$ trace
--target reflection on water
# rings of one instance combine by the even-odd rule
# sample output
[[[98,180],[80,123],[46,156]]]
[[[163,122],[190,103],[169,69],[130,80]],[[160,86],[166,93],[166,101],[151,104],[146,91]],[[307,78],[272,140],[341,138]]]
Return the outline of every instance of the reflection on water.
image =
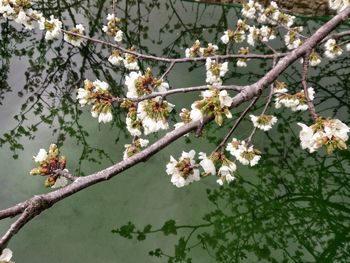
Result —
[[[180,140],[149,160],[107,183],[86,190],[58,204],[24,228],[11,244],[17,262],[64,262],[231,262],[350,262],[350,223],[349,186],[350,156],[348,151],[339,152],[329,157],[323,153],[309,154],[299,148],[296,122],[307,119],[308,115],[291,114],[278,110],[276,114],[280,121],[278,127],[267,134],[258,133],[253,143],[264,152],[260,165],[252,170],[240,166],[237,180],[229,186],[219,188],[210,178],[183,189],[176,189],[170,184],[164,168],[169,156],[193,148],[206,151],[213,149],[224,133],[210,126],[203,139],[190,138]],[[118,108],[112,125],[99,126],[86,109],[81,109],[75,101],[76,88],[82,85],[83,80],[99,78],[108,81],[116,95],[124,93],[123,82],[124,69],[112,66],[107,61],[110,49],[89,43],[78,49],[60,41],[47,42],[37,33],[21,32],[10,23],[1,20],[0,69],[1,135],[0,139],[3,174],[1,175],[0,208],[6,207],[37,193],[44,192],[41,179],[26,176],[31,167],[31,156],[41,147],[56,142],[68,158],[68,168],[80,175],[88,174],[121,159],[123,145],[130,141],[123,124],[124,116]],[[128,46],[133,45],[144,53],[176,57],[183,56],[185,47],[190,46],[195,40],[216,43],[224,30],[234,24],[239,11],[237,7],[214,6],[180,1],[130,1],[120,1],[117,10],[118,16],[122,17]],[[337,61],[325,63],[310,72],[310,82],[317,92],[316,107],[322,115],[338,118],[349,124],[349,60],[344,56]],[[103,39],[101,24],[110,10],[110,4],[103,1],[67,1],[44,1],[36,6],[48,14],[56,14],[68,27],[78,22],[88,26],[88,36]],[[173,88],[204,84],[204,65],[178,65],[168,77]],[[248,62],[249,71],[231,66],[226,83],[245,84],[253,82],[268,70],[270,62]],[[292,90],[300,90],[300,64],[296,63],[282,76]],[[196,95],[176,96],[170,101],[180,107],[189,105]],[[237,132],[237,137],[244,138],[250,133],[251,125],[247,120]],[[321,20],[299,20],[311,32],[321,24]],[[164,66],[144,61],[143,68],[150,66],[160,75],[165,70]],[[15,159],[5,162],[11,154]],[[263,47],[257,46],[259,52],[264,52]],[[112,228],[116,234],[109,234]],[[118,234],[131,240],[122,239]]]

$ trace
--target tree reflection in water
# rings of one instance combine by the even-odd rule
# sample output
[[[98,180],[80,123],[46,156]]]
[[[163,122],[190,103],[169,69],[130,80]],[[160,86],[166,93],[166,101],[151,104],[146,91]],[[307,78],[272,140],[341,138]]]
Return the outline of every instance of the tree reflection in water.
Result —
[[[256,139],[257,148],[264,148],[264,155],[258,167],[238,174],[237,180],[230,185],[216,190],[208,190],[208,199],[215,209],[203,215],[203,223],[199,225],[181,225],[172,218],[159,228],[149,225],[139,231],[132,222],[112,231],[118,235],[143,240],[152,233],[160,232],[166,235],[180,235],[173,251],[163,247],[151,251],[150,255],[169,258],[169,262],[194,262],[191,250],[201,248],[218,262],[350,262],[350,211],[349,194],[350,156],[349,151],[338,152],[331,156],[321,154],[310,154],[300,149],[295,123],[302,120],[306,116],[280,114],[275,112],[280,121],[277,129]],[[82,166],[83,162],[98,162],[102,159],[114,160],[103,149],[89,144],[89,133],[83,129],[82,114],[74,94],[88,74],[107,80],[116,96],[122,93],[124,69],[111,66],[105,59],[111,51],[98,45],[87,43],[80,48],[73,48],[65,43],[49,43],[28,33],[20,33],[9,23],[2,21],[0,49],[0,104],[13,91],[8,81],[10,60],[22,58],[28,66],[24,85],[15,89],[22,104],[20,112],[14,116],[18,124],[0,137],[0,146],[9,145],[15,159],[24,146],[21,142],[22,138],[34,139],[39,128],[47,127],[51,128],[59,146],[63,145],[67,138],[72,138],[83,147],[76,173],[83,175]],[[120,2],[117,12],[122,14],[127,42],[145,53],[176,57],[184,56],[182,47],[190,46],[195,39],[215,43],[227,27],[233,23],[232,19],[239,10],[235,7],[215,6],[175,1],[129,1]],[[350,60],[344,57],[320,67],[313,71],[309,81],[317,91],[317,108],[327,117],[337,116],[349,121],[349,75]],[[60,17],[68,26],[82,19],[89,22],[88,36],[104,39],[99,27],[110,5],[104,1],[40,1],[37,6],[43,11]],[[247,74],[234,68],[226,82],[237,80],[251,82],[264,74],[268,62],[260,61],[260,71]],[[300,90],[300,77],[297,70],[300,66],[296,63],[283,76],[291,89]],[[124,130],[122,110],[115,108],[112,127],[117,131],[111,141],[118,141]],[[159,32],[155,33],[150,22],[153,14],[160,11],[164,13],[167,21],[159,26]],[[324,21],[320,20],[300,20],[310,32]],[[208,134],[208,141],[219,141],[213,129]],[[160,74],[165,71],[165,67],[151,63],[146,66],[158,67]],[[213,11],[218,20],[209,19]],[[267,52],[263,46],[258,46],[258,51]],[[192,65],[191,70],[203,65]],[[153,51],[152,46],[162,47]]]

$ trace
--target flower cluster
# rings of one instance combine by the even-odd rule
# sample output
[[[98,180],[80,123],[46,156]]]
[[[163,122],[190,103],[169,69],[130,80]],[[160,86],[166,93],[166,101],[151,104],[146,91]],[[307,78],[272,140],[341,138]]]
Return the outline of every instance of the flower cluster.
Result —
[[[209,58],[207,58],[206,61],[206,82],[213,85],[218,86],[222,85],[222,81],[221,77],[224,77],[228,70],[228,62],[220,63],[216,62],[216,61]]]
[[[237,23],[236,29],[235,31],[229,30],[225,31],[223,36],[220,38],[221,40],[224,44],[228,44],[230,42],[240,43],[243,42],[246,38],[245,32],[250,29],[249,28],[249,27],[243,20],[239,19]]]
[[[125,99],[121,104],[121,107],[127,109],[128,109],[128,111],[126,119],[126,123],[127,129],[132,136],[137,137],[135,136],[140,136],[142,133],[142,125],[141,121],[137,116],[137,104],[129,100]]]
[[[124,61],[123,54],[118,50],[113,50],[111,54],[108,59],[109,62],[114,65],[117,66],[121,65]]]
[[[64,40],[69,43],[73,45],[74,46],[80,47],[83,40],[80,36],[78,36],[81,35],[83,35],[85,29],[83,25],[82,24],[78,24],[69,31],[69,32],[73,33],[73,34],[65,33],[64,36]],[[77,35],[74,34],[79,34]]]
[[[251,120],[254,126],[264,131],[267,131],[271,129],[273,125],[277,122],[277,118],[275,116],[271,115],[259,115],[261,116],[250,115]]]
[[[128,53],[126,53],[123,61],[124,63],[124,67],[129,70],[139,70],[139,68],[137,58],[134,54]],[[135,51],[135,49],[133,47],[128,50],[132,51]]]
[[[307,100],[303,89],[299,92],[294,94],[289,94],[285,92],[284,94],[277,93],[276,95],[275,106],[277,109],[282,107],[280,106],[283,106],[289,108],[293,111],[304,111],[308,109]],[[312,101],[314,98],[315,91],[311,86],[308,90],[309,99]]]
[[[244,141],[240,141],[234,138],[231,143],[227,144],[226,150],[230,152],[231,155],[235,157],[238,161],[244,165],[248,165],[253,166],[257,164],[261,157],[261,153],[259,150],[255,149],[253,145],[249,145],[248,143]]]
[[[125,81],[125,86],[126,84],[128,90],[127,95],[128,98],[134,98],[150,94],[155,91],[161,92],[165,92],[169,88],[169,84],[161,79],[155,79],[150,68],[147,68],[143,76],[140,72],[136,72],[134,71],[130,72],[129,76],[126,76]]]
[[[178,161],[171,156],[170,158],[170,162],[167,164],[166,169],[167,174],[172,176],[171,181],[174,185],[178,187],[182,187],[189,184],[194,181],[200,181],[200,173],[199,168],[200,166],[203,170],[202,176],[205,177],[211,175],[217,176],[217,181],[216,181],[219,185],[223,185],[225,182],[229,183],[235,179],[234,174],[236,170],[236,166],[234,162],[230,161],[223,153],[217,152],[212,153],[209,157],[204,153],[200,151],[199,156],[200,161],[198,166],[194,159],[195,155],[195,151],[191,150],[190,152],[183,152],[182,155]]]
[[[93,104],[91,111],[92,117],[98,118],[98,122],[106,123],[112,121],[113,117],[112,112],[112,104],[113,98],[111,94],[108,90],[110,86],[105,82],[98,80],[92,82],[88,80],[84,80],[84,88],[79,88],[77,98],[82,107],[88,104],[88,105]]]
[[[43,17],[38,21],[40,30],[46,30],[45,37],[46,40],[51,40],[59,37],[61,33],[62,26],[62,22],[55,18],[53,17],[55,16],[51,15],[49,20]]]
[[[5,248],[0,255],[0,262],[3,263],[16,263],[12,261],[11,262],[12,255],[13,257],[13,253],[10,249],[6,248]]]
[[[116,15],[112,14],[108,14],[107,19],[107,25],[104,25],[102,29],[107,35],[113,37],[116,42],[121,42],[123,38],[123,32],[118,26],[119,22],[120,24],[120,19],[114,16]]]
[[[0,3],[0,14],[4,17],[13,20],[17,23],[22,24],[26,29],[30,30],[34,28],[34,26],[33,22],[36,21],[40,20],[42,18],[43,14],[32,9],[32,5],[31,1],[27,0],[15,1],[17,0],[1,0]]]
[[[314,152],[323,146],[325,146],[327,153],[330,154],[336,149],[341,149],[339,150],[347,149],[346,141],[349,139],[347,133],[350,133],[350,128],[345,124],[338,119],[322,118],[318,118],[312,126],[308,126],[302,123],[298,123],[298,125],[303,128],[300,132],[301,147],[304,149],[308,149],[310,153]]]
[[[137,118],[141,123],[144,130],[145,135],[156,132],[160,130],[164,130],[169,129],[168,118],[174,106],[174,105],[164,100],[160,96],[149,100],[145,100],[138,103],[137,112]]]
[[[130,157],[140,152],[142,148],[144,148],[148,146],[149,142],[148,140],[142,139],[140,138],[133,141],[132,144],[127,144],[123,147],[125,147],[125,150],[123,156],[123,160],[125,160]]]
[[[200,41],[198,40],[196,40],[192,47],[186,49],[185,51],[185,55],[187,58],[194,57],[207,57],[216,55],[216,51],[218,50],[218,46],[211,43],[210,42],[206,48],[201,47]]]
[[[300,27],[294,27],[289,29],[288,33],[286,34],[284,38],[285,44],[287,47],[287,48],[291,50],[297,48],[302,44],[302,40],[299,37],[300,33],[303,31],[303,27],[299,26]]]
[[[274,92],[275,94],[280,95],[284,93],[287,93],[288,91],[286,83],[281,81],[276,80],[274,84]]]
[[[49,148],[49,153],[44,149],[40,149],[37,155],[33,157],[35,162],[39,164],[39,167],[33,168],[30,172],[31,175],[37,175],[46,176],[47,178],[45,182],[45,187],[57,188],[64,187],[67,183],[67,179],[54,173],[58,170],[64,170],[66,167],[66,160],[64,156],[60,156],[58,148],[56,144],[51,144]]]
[[[174,125],[175,129],[177,129],[192,121],[191,116],[190,117],[191,112],[188,109],[184,108],[181,111],[181,113],[179,115],[182,121],[182,122],[177,123]]]
[[[139,70],[139,68],[137,58],[136,56],[130,53],[122,53],[118,50],[113,50],[111,54],[108,59],[108,61],[112,64],[116,66],[120,66],[122,63],[126,69],[131,70]],[[130,51],[134,51],[134,48],[131,48]]]
[[[257,1],[249,0],[248,2],[243,4],[242,13],[243,16],[249,19],[255,19],[260,23],[265,24],[263,23],[268,23],[272,25],[282,25],[287,27],[291,27],[294,23],[295,17],[284,13],[280,11],[276,2],[272,1],[271,0],[270,5],[265,8],[259,3]]]
[[[343,53],[343,49],[338,45],[337,44],[335,39],[328,39],[325,44],[325,56],[331,59],[333,59],[339,56]]]
[[[204,176],[212,175],[216,175],[218,178],[216,182],[220,185],[222,185],[226,182],[229,183],[235,179],[234,174],[236,170],[236,166],[234,162],[230,161],[223,153],[219,152],[216,152],[212,153],[208,158],[205,153],[201,152],[199,157],[201,160],[199,164],[203,168],[204,172]]]
[[[191,150],[190,152],[182,152],[181,157],[177,160],[172,156],[170,156],[170,162],[166,166],[166,173],[171,176],[171,183],[178,187],[182,187],[187,185],[195,181],[200,181],[200,173],[197,165],[194,159],[195,157],[195,151]]]
[[[220,127],[223,122],[223,114],[228,118],[232,118],[232,115],[229,109],[232,103],[232,98],[228,94],[226,90],[220,90],[212,87],[208,90],[202,92],[203,99],[199,101],[195,101],[191,106],[192,109],[190,113],[190,118],[194,121],[199,121],[197,120],[203,121],[204,116],[215,116],[215,121]]]
[[[318,53],[313,50],[312,50],[310,54],[309,55],[309,62],[311,66],[316,66],[321,63],[321,57]]]

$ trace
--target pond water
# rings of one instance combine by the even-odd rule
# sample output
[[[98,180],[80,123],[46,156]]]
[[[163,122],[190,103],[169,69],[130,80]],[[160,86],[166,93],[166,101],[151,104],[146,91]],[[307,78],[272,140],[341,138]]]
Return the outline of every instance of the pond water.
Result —
[[[202,138],[182,138],[150,159],[117,176],[110,181],[93,186],[57,204],[25,226],[8,246],[15,252],[14,261],[27,263],[48,262],[117,262],[169,262],[194,262],[350,262],[350,155],[348,149],[328,156],[323,152],[310,154],[299,147],[297,122],[310,120],[307,113],[297,114],[271,108],[269,112],[274,113],[279,119],[279,124],[269,133],[258,132],[253,139],[254,144],[263,151],[263,158],[257,167],[247,168],[239,165],[237,179],[229,186],[219,187],[212,177],[178,190],[164,171],[170,155],[179,156],[182,150],[211,151],[229,128],[228,121],[220,131],[213,125],[206,129]],[[44,41],[40,32],[26,32],[1,19],[0,59],[1,144],[0,210],[34,195],[51,191],[43,187],[43,178],[28,176],[33,164],[32,156],[41,148],[47,148],[50,143],[58,143],[68,160],[68,168],[76,174],[87,175],[122,159],[124,144],[132,141],[123,124],[124,114],[116,108],[114,124],[100,125],[91,116],[88,108],[81,108],[75,101],[76,88],[81,86],[84,78],[107,80],[116,95],[125,92],[123,84],[124,69],[112,66],[107,60],[110,49],[89,43],[78,49],[60,41],[49,43]],[[239,7],[210,5],[186,1],[126,0],[117,3],[117,15],[123,19],[123,30],[126,34],[126,47],[133,45],[142,52],[166,56],[184,56],[184,48],[190,46],[195,40],[216,43],[224,30],[233,26],[239,15]],[[324,116],[337,117],[349,125],[350,108],[349,85],[350,78],[348,53],[333,62],[325,61],[317,68],[311,70],[309,82],[317,91],[316,104],[318,112]],[[101,32],[101,23],[112,9],[109,1],[66,1],[43,1],[36,6],[47,15],[54,14],[68,26],[77,23],[86,24],[88,36],[108,40]],[[172,88],[204,85],[205,70],[202,64],[178,64],[167,78]],[[272,62],[250,61],[246,69],[236,68],[231,61],[229,75],[224,81],[228,84],[250,84],[268,71]],[[300,63],[295,63],[280,78],[287,82],[291,90],[300,91]],[[174,96],[169,100],[179,108],[188,107],[198,94]],[[313,20],[298,19],[298,23],[305,27],[305,32],[312,32],[328,18],[324,17]],[[246,138],[252,129],[250,121],[245,120],[234,136],[241,139]],[[164,66],[144,60],[141,68],[152,67],[155,73],[164,72]],[[4,232],[12,220],[8,220],[0,223],[0,231]],[[143,236],[144,227],[151,224],[152,231]],[[130,234],[134,224],[139,234]],[[262,100],[255,110],[261,112]],[[242,107],[233,111],[237,117]],[[154,141],[165,133],[149,139]],[[339,29],[349,29],[349,23]],[[265,52],[261,46],[257,52]]]

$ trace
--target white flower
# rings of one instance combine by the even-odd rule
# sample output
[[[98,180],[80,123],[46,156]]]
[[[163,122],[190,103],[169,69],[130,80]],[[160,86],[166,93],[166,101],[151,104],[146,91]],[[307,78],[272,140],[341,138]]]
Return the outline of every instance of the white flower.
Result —
[[[287,94],[278,96],[276,99],[275,106],[276,108],[280,108],[282,105],[286,107],[291,109],[293,111],[304,111],[308,109],[307,101],[304,92],[304,90],[301,90],[301,91],[293,95]],[[309,98],[311,101],[314,100],[314,96],[315,92],[313,88],[309,86],[308,91]]]
[[[43,17],[38,21],[40,30],[46,30],[45,39],[47,40],[51,40],[56,38],[60,35],[62,26],[62,22],[61,22],[52,15],[50,16],[50,20],[48,20]]]
[[[171,176],[171,182],[177,187],[182,187],[191,183],[195,181],[199,181],[200,179],[200,175],[199,170],[195,167],[196,164],[194,160],[195,155],[195,151],[191,150],[190,152],[182,152],[182,154],[178,162],[173,156],[170,157],[170,161],[166,166],[166,173]]]
[[[199,159],[201,160],[199,164],[200,164],[206,174],[209,174],[216,175],[216,169],[214,164],[212,160],[206,156],[206,153],[200,152],[199,155]]]
[[[249,146],[247,145],[245,141],[241,141],[241,142],[234,138],[231,143],[227,144],[226,150],[230,152],[231,156],[232,155],[240,162],[244,165],[248,165],[253,166],[257,164],[261,157],[259,150],[255,150],[253,145]]]
[[[191,107],[190,118],[194,121],[199,121],[200,119],[201,123],[203,121],[203,117],[204,117],[201,111],[202,110],[199,110],[196,106],[196,102],[191,105]]]
[[[115,51],[109,56],[108,61],[112,64],[118,66],[122,64],[124,60],[120,53],[117,51]]]
[[[10,2],[5,1],[1,0],[0,3],[0,14],[2,14],[5,18],[8,17],[9,17],[15,14],[15,11],[13,7],[11,7]]]
[[[114,38],[115,41],[117,42],[121,42],[123,38],[123,34],[124,35],[122,31],[120,30],[118,30]]]
[[[138,104],[137,113],[137,117],[141,120],[145,135],[156,132],[160,130],[168,130],[169,126],[167,119],[169,114],[172,110],[175,105],[172,104],[166,101],[163,101],[161,97],[157,97],[150,100],[146,100],[142,101]]]
[[[276,35],[275,35],[273,30],[270,27],[266,26],[262,26],[260,29],[260,31],[261,41],[266,42],[270,40],[272,40],[276,38]]]
[[[200,45],[201,45],[199,40],[196,40],[192,46],[193,47],[187,48],[186,47],[185,54],[185,55],[187,58],[192,57],[199,57],[203,56],[203,52],[202,52],[203,50]]]
[[[208,43],[208,47],[206,48],[202,48],[204,47],[199,48],[199,52],[201,56],[213,56],[215,55],[217,50],[219,49],[217,45],[213,45],[212,43]]]
[[[96,91],[106,91],[110,88],[109,87],[108,83],[107,83],[103,81],[101,81],[97,79],[97,80],[94,81],[93,84],[95,87]]]
[[[109,110],[106,112],[101,112],[98,117],[98,121],[99,123],[104,122],[102,123],[107,123],[113,120],[113,116],[111,111]]]
[[[9,263],[10,263],[11,259],[13,255],[13,253],[10,249],[6,248],[4,250],[3,248],[2,254],[0,256],[0,262]]]
[[[309,61],[311,66],[316,66],[321,63],[321,58],[316,52],[312,52],[309,57]]]
[[[226,90],[222,90],[221,92],[220,90],[219,97],[220,103],[222,108],[226,106],[226,107],[230,107],[233,101],[233,100],[229,95]]]
[[[235,178],[233,175],[233,174],[236,170],[236,166],[234,162],[229,161],[225,161],[227,162],[221,166],[218,172],[219,179],[217,181],[218,184],[223,185],[224,181],[225,182],[229,183],[235,179]]]
[[[134,60],[130,60],[129,57],[132,56],[133,58],[133,55],[127,54],[125,54],[125,59],[123,60],[125,68],[129,69],[130,70],[139,70],[139,68],[138,63],[136,59]]]
[[[142,133],[139,127],[135,127],[134,122],[129,116],[128,118],[127,116],[126,121],[127,128],[131,135],[135,137],[136,136],[140,136]]]
[[[56,180],[54,184],[54,185],[51,186],[52,190],[53,189],[61,188],[67,185],[68,184],[68,180],[64,177],[63,176],[59,176]]]
[[[230,31],[225,31],[223,36],[220,38],[221,40],[224,44],[228,44],[228,43],[230,39],[228,33]]]
[[[33,156],[34,160],[34,161],[39,163],[45,161],[47,159],[48,155],[47,151],[44,149],[40,149],[38,154],[35,156]]]
[[[316,123],[310,126],[308,126],[302,123],[297,123],[302,129],[299,135],[301,142],[301,147],[304,149],[308,149],[310,153],[314,152],[323,146],[325,146],[328,153],[332,152],[336,149],[346,149],[347,147],[345,143],[348,139],[348,133],[350,132],[350,128],[345,124],[337,119],[321,119],[316,120]]]
[[[249,28],[249,33],[247,37],[247,43],[251,45],[252,46],[256,45],[255,44],[255,40],[259,38],[260,34],[260,30],[255,27],[256,26],[252,26],[250,27]]]
[[[206,82],[210,84],[216,85],[220,85],[222,84],[222,80],[221,77],[222,77],[227,73],[228,69],[228,62],[225,62],[221,64],[216,62],[215,60],[210,60],[212,59],[208,58],[206,60],[206,67],[207,73]]]
[[[148,146],[149,142],[149,140],[145,139],[141,139],[140,137],[139,142],[142,148],[144,148]]]
[[[249,2],[245,4],[243,4],[243,7],[241,13],[242,11],[242,15],[248,18],[253,19],[255,18],[256,8],[255,10],[254,2],[253,0],[249,0]]]
[[[271,129],[273,125],[277,122],[277,118],[275,116],[271,115],[262,115],[258,116],[250,115],[251,120],[253,123],[254,127],[256,127],[264,131],[267,131]]]
[[[142,76],[141,72],[137,72],[134,71],[130,72],[128,76],[125,77],[125,85],[126,85],[128,90],[127,95],[128,98],[134,98],[138,97],[137,90],[135,84],[136,80],[141,76]]]
[[[148,140],[139,138],[139,139],[134,140],[132,144],[127,144],[123,147],[125,147],[125,150],[123,156],[123,160],[125,160],[130,157],[138,153],[144,148],[148,146],[149,142]]]
[[[338,45],[337,44],[335,39],[329,39],[325,44],[325,54],[328,58],[332,59],[336,58],[336,57],[341,55],[343,51],[341,47]]]
[[[91,100],[89,100],[91,93],[91,92],[86,89],[82,88],[79,88],[78,90],[77,99],[78,99],[81,106],[82,107],[87,104],[90,104],[91,102]]]
[[[29,19],[29,17],[27,17],[26,11],[25,13],[22,9],[17,15],[16,20],[15,18],[15,22],[19,23],[20,24],[26,25]]]
[[[238,58],[236,65],[239,67],[247,67],[247,64],[245,60],[239,59]]]
[[[301,141],[301,145],[302,149],[309,149],[310,153],[314,152],[316,149],[316,139],[318,139],[314,134],[312,129],[306,125],[302,123],[297,123],[302,129],[300,132],[299,136]],[[320,134],[317,135],[320,136]]]
[[[80,47],[82,42],[83,42],[83,38],[79,36],[74,35],[65,33],[64,36],[64,40],[69,43],[73,45],[73,46]],[[75,33],[81,35],[83,35],[85,30],[84,26],[81,24],[79,24],[74,27],[74,28],[70,30],[70,32]]]

